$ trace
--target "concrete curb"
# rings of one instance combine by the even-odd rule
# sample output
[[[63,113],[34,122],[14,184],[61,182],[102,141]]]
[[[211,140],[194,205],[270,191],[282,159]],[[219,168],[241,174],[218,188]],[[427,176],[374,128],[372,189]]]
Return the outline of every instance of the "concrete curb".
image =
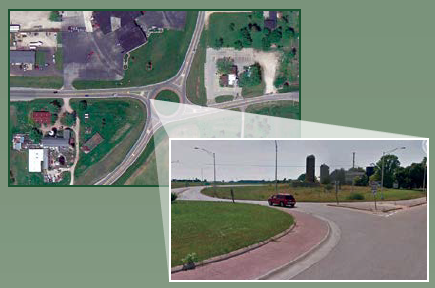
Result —
[[[408,208],[419,206],[426,204],[428,203],[426,202],[422,202],[424,203],[419,203],[408,206]]]
[[[257,278],[256,280],[266,280],[281,272],[298,262],[303,260],[316,251],[325,243],[329,240],[331,233],[331,229],[330,224],[326,221],[322,219],[321,220],[327,223],[328,230],[325,236],[320,241],[307,251],[295,259],[281,266],[276,268]],[[313,216],[318,218],[321,219],[318,217],[313,215]]]
[[[195,263],[196,268],[197,267],[202,266],[216,262],[222,261],[248,252],[258,248],[270,242],[278,240],[292,231],[296,225],[296,220],[288,229],[264,241],[256,243],[246,247],[242,248],[239,249],[226,254],[213,257],[208,259],[201,262]],[[178,273],[176,272],[184,271],[183,269],[183,265],[177,265],[179,266],[172,267],[171,270],[171,274]],[[329,226],[328,224],[328,228],[329,230]]]
[[[380,212],[385,213],[397,210],[400,210],[404,208],[400,207],[383,210],[376,210],[364,208],[354,207],[343,205],[331,204],[327,204],[327,206],[336,207],[352,209],[357,210],[373,212]]]

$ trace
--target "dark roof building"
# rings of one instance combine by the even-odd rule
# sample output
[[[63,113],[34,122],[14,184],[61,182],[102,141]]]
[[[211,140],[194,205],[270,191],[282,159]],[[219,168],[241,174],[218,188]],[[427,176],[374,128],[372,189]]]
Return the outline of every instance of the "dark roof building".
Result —
[[[140,27],[132,23],[129,24],[118,29],[116,32],[118,40],[120,44],[123,49],[123,53],[125,53],[137,48],[147,42],[147,38],[146,38],[145,34]]]
[[[268,18],[265,18],[264,23],[264,27],[267,28],[272,31],[273,30],[276,28],[277,22],[277,11],[269,11],[269,13]]]
[[[36,123],[43,124],[50,124],[51,122],[51,113],[46,111],[34,111],[32,114],[32,118]]]
[[[43,147],[69,147],[69,140],[65,138],[46,137],[45,136],[42,140],[42,143]]]
[[[113,18],[119,18],[121,27],[128,25],[135,21],[136,18],[142,15],[142,11],[94,11],[93,16],[98,25],[104,34],[106,34],[114,31],[112,28],[112,22],[116,20]]]
[[[13,64],[34,64],[35,62],[35,51],[23,50],[10,50],[10,63]]]

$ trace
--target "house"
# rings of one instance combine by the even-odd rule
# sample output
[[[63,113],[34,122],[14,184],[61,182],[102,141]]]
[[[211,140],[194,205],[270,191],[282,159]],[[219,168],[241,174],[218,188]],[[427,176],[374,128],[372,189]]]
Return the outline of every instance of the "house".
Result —
[[[16,134],[15,136],[14,134],[12,141],[14,151],[15,150],[20,151],[23,147],[25,140],[25,139],[24,135]]]
[[[265,11],[264,16],[264,27],[269,29],[271,31],[275,29],[277,24],[277,11]]]
[[[51,122],[51,113],[47,111],[33,111],[32,114],[32,118],[34,122],[41,124],[50,124]]]
[[[229,74],[228,77],[228,86],[236,86],[237,84],[237,78],[236,74]]]
[[[25,50],[10,50],[10,64],[14,65],[29,64],[35,64],[35,51]]]

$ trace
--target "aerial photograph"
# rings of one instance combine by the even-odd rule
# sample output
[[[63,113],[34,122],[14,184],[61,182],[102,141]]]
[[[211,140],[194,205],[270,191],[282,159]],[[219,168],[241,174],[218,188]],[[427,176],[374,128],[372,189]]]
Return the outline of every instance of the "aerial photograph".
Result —
[[[157,174],[156,150],[168,151],[169,139],[152,103],[166,103],[235,112],[300,120],[300,16],[301,10],[265,11],[196,11],[119,10],[75,11],[29,11],[9,10],[10,37],[9,54],[9,186],[73,185],[113,185],[156,186],[162,183]],[[193,109],[183,112],[187,118]]]
[[[236,280],[301,281],[428,281],[428,198],[429,176],[428,139],[368,139],[362,140],[340,139],[203,139],[171,139],[170,164],[171,187],[169,204],[169,278],[173,281]]]

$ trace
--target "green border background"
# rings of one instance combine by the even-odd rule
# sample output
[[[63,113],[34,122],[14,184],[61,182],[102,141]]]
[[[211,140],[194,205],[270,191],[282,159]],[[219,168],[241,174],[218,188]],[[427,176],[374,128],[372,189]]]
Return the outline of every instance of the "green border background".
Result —
[[[102,0],[64,2],[42,0],[9,2],[2,2],[3,14],[7,20],[7,9],[43,9],[58,8],[69,9],[86,8],[91,10],[96,8],[167,9],[272,9],[287,8],[302,9],[302,52],[303,65],[301,83],[303,90],[302,120],[311,121],[432,138],[434,134],[434,73],[435,61],[434,2],[426,1],[276,1],[221,1],[209,4],[188,0],[170,3],[165,1],[149,2],[134,0],[112,4]],[[147,287],[177,285],[187,287],[192,285],[213,286],[220,285],[213,283],[168,283],[168,278],[159,189],[150,187],[87,187],[57,188],[31,187],[8,188],[7,167],[6,163],[1,166],[2,184],[0,194],[0,287]],[[2,85],[3,91],[2,133],[7,134],[8,128],[7,66],[6,43],[2,43],[4,48]],[[0,141],[5,162],[8,150],[5,141]],[[337,284],[300,283],[305,286],[324,285],[331,288]],[[1,31],[3,41],[9,41],[5,26]],[[409,285],[406,283],[383,283],[378,285],[388,286]],[[241,283],[228,285],[257,286],[263,284]],[[371,282],[354,285],[376,285]]]

